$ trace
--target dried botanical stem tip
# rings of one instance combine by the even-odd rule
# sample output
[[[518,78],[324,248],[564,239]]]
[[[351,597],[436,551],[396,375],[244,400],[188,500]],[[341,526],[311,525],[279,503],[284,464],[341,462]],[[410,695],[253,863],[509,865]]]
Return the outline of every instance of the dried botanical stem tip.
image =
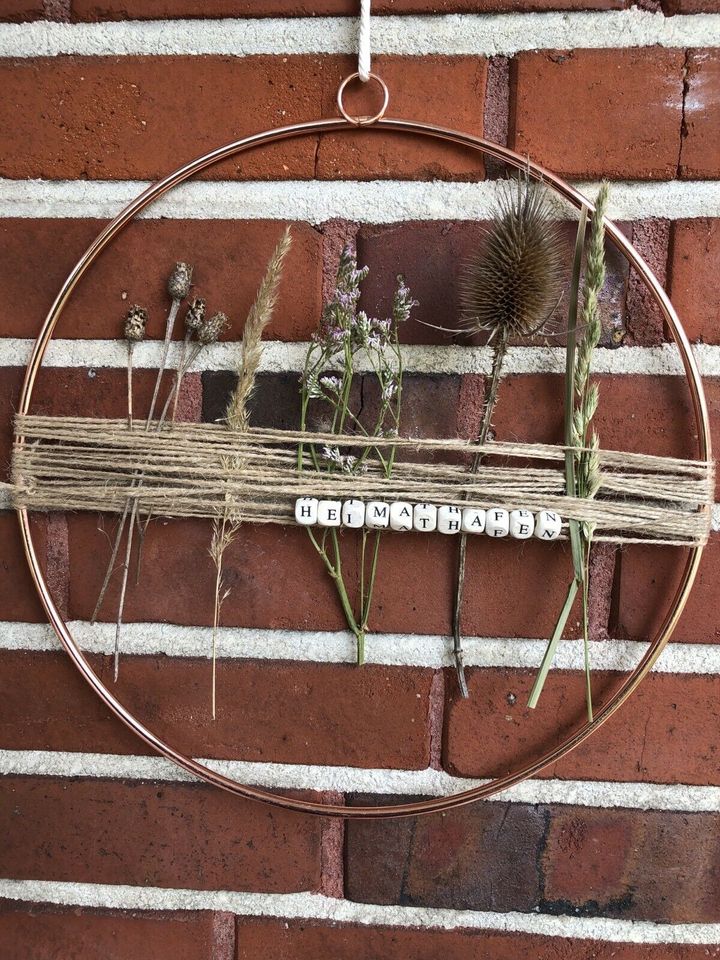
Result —
[[[192,268],[187,263],[181,262],[177,262],[168,280],[167,290],[172,300],[180,301],[186,298],[190,290],[192,274]]]
[[[184,320],[185,328],[188,333],[199,331],[203,325],[205,314],[206,302],[204,298],[199,297],[192,300],[188,307]]]
[[[229,327],[230,323],[229,319],[225,313],[218,312],[202,324],[198,331],[197,335],[199,343],[206,346],[216,342],[220,334]]]
[[[125,323],[124,332],[125,339],[130,343],[134,343],[143,341],[145,337],[148,314],[146,310],[137,305],[133,305],[128,312]]]

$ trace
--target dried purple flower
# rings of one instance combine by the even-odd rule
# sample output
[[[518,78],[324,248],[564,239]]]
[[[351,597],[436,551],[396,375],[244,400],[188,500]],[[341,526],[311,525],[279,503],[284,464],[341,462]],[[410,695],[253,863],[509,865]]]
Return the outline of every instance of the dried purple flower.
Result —
[[[125,322],[124,331],[125,339],[130,343],[141,342],[145,337],[148,314],[145,309],[137,305],[133,305],[128,311]]]
[[[184,320],[186,331],[191,332],[196,332],[202,327],[204,319],[206,303],[205,299],[199,297],[192,300],[187,309]]]
[[[167,289],[172,300],[176,301],[180,301],[186,298],[190,290],[193,268],[186,263],[182,262],[177,262],[168,280]]]
[[[208,320],[204,321],[198,332],[197,336],[200,343],[206,346],[216,342],[220,334],[229,327],[230,323],[229,319],[225,313],[218,312]]]

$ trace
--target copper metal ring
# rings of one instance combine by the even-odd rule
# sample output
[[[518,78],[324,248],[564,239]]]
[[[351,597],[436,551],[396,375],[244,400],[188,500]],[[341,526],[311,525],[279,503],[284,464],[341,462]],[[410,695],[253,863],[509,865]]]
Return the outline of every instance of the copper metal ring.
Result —
[[[346,77],[340,85],[337,95],[337,105],[340,112],[347,122],[355,126],[368,126],[374,124],[383,118],[387,110],[389,102],[389,91],[387,86],[380,76],[372,72],[368,74],[369,79],[374,81],[379,84],[383,92],[383,103],[379,111],[374,116],[352,116],[345,109],[343,102],[343,97],[345,89],[350,82],[360,77],[360,73],[356,72]]]
[[[688,598],[704,548],[699,546],[689,549],[681,581],[661,627],[635,669],[594,716],[559,745],[519,770],[462,793],[410,803],[385,806],[350,808],[295,799],[239,783],[195,761],[159,738],[119,702],[96,674],[59,613],[44,578],[25,509],[17,511],[30,572],[52,627],[80,673],[102,700],[145,744],[197,777],[237,795],[299,812],[354,818],[377,819],[417,815],[446,810],[492,796],[532,776],[562,758],[591,735],[622,706],[650,670],[669,639]],[[140,212],[177,185],[220,161],[256,147],[300,136],[352,131],[359,126],[351,120],[335,118],[308,122],[258,133],[217,149],[193,161],[146,189],[103,229],[68,276],[52,306],[35,343],[27,367],[18,408],[21,415],[29,413],[35,381],[56,324],[78,281],[112,240]],[[606,226],[607,236],[635,268],[661,310],[679,350],[691,395],[698,436],[698,458],[711,460],[711,444],[707,407],[699,371],[686,335],[668,297],[643,259],[615,224],[608,220]],[[378,120],[370,129],[388,133],[411,133],[453,143],[493,157],[519,169],[528,169],[533,179],[541,179],[576,208],[586,207],[593,212],[593,204],[560,178],[509,149],[471,135],[420,122],[395,119]]]

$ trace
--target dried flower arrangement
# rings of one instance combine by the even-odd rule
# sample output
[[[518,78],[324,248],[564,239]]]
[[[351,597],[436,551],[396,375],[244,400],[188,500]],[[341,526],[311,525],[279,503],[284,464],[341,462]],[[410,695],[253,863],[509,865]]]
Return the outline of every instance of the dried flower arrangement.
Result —
[[[391,317],[384,319],[371,318],[358,307],[362,281],[368,276],[368,267],[359,268],[355,254],[347,246],[340,256],[334,297],[324,310],[319,331],[314,335],[306,356],[301,382],[301,430],[306,431],[312,402],[318,408],[327,432],[334,435],[355,434],[359,440],[355,451],[342,452],[338,445],[326,445],[319,455],[314,445],[307,448],[301,443],[298,450],[297,465],[300,472],[308,468],[321,473],[359,475],[368,471],[378,471],[391,478],[396,449],[374,446],[372,439],[397,437],[400,423],[403,367],[397,327],[408,320],[415,303],[402,277],[398,277]],[[340,541],[335,527],[325,527],[318,538],[311,527],[307,527],[308,536],[335,584],[347,623],[357,642],[357,662],[362,665],[378,562],[382,530],[371,531],[348,516],[346,526],[361,527],[359,602],[357,612],[353,609],[343,571]],[[351,392],[356,378],[357,359],[361,353],[368,360],[379,389],[378,409],[372,423],[366,425],[352,408]]]

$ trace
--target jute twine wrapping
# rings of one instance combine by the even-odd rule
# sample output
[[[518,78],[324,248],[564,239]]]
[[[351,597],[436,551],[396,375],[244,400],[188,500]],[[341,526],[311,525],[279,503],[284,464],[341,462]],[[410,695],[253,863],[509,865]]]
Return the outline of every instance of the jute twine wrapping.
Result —
[[[16,444],[13,459],[13,498],[15,505],[38,511],[67,510],[122,512],[129,498],[139,498],[141,512],[172,517],[216,517],[229,507],[245,522],[294,524],[294,503],[297,497],[423,502],[484,508],[495,507],[555,510],[565,519],[593,522],[596,541],[682,545],[704,544],[708,537],[715,476],[712,463],[607,450],[599,451],[600,489],[592,501],[564,495],[564,447],[557,445],[490,442],[481,447],[466,440],[393,438],[372,440],[372,446],[387,454],[394,447],[397,457],[389,480],[372,460],[364,473],[326,472],[321,448],[337,446],[342,454],[362,452],[363,437],[262,429],[233,434],[225,425],[180,423],[147,430],[142,420],[129,429],[126,421],[66,417],[18,416],[15,433],[26,441]],[[480,450],[486,456],[477,474],[468,471],[469,458]],[[317,472],[311,454],[311,448],[324,468]],[[402,460],[409,453],[423,462]]]

